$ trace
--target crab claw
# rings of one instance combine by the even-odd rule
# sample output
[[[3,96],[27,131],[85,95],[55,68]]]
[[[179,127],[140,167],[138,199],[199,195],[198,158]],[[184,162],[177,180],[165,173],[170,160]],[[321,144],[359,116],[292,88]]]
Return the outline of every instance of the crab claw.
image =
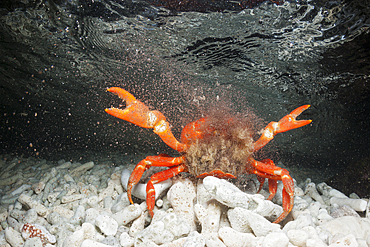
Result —
[[[276,134],[288,131],[289,130],[298,128],[306,125],[311,123],[313,121],[311,120],[296,120],[296,116],[297,117],[304,111],[310,107],[310,105],[304,105],[299,107],[294,110],[289,114],[285,116],[277,122],[270,122],[265,128],[262,135],[261,136],[254,144],[254,150],[256,151],[265,146],[268,142],[272,140]]]
[[[105,109],[106,112],[111,115],[120,119],[127,121],[136,125],[140,127],[147,128],[153,128],[154,133],[158,134],[163,141],[169,146],[177,151],[182,152],[187,148],[187,146],[177,141],[177,140],[173,135],[170,129],[170,126],[165,117],[161,112],[157,111],[150,111],[148,107],[143,103],[135,98],[132,94],[125,90],[121,88],[115,87],[111,87],[106,90],[117,95],[126,102],[126,108],[124,109],[115,108],[113,107]]]
[[[285,116],[279,121],[277,125],[278,125],[275,131],[275,134],[280,133],[293,129],[301,127],[311,123],[313,121],[311,120],[296,120],[296,116],[297,117],[304,111],[310,107],[310,105],[304,105],[300,107],[299,107],[294,110],[289,114]]]
[[[140,127],[147,128],[154,128],[155,124],[163,120],[164,121],[166,120],[165,116],[161,113],[157,111],[150,111],[148,107],[142,102],[137,100],[132,94],[125,90],[121,88],[116,87],[112,87],[107,89],[107,91],[114,93],[126,102],[126,109],[113,108],[115,107],[104,109],[107,113],[113,116],[132,123]]]

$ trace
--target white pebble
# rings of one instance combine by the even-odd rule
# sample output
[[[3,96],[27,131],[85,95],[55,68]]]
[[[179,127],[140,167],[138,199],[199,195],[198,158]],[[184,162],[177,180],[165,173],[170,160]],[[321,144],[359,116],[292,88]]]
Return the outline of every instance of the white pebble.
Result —
[[[25,195],[27,194],[21,194],[18,199],[18,201],[24,205],[25,205],[31,208],[34,208],[39,215],[42,216],[46,216],[46,215],[48,211],[46,207],[38,202],[32,199],[30,198],[32,197]]]
[[[230,183],[223,179],[219,179],[212,176],[208,176],[203,179],[203,184],[206,189],[212,196],[214,198],[218,201],[228,206],[233,208],[238,207],[248,208],[249,203],[251,200],[251,196],[245,193],[240,190],[234,185]]]
[[[183,245],[183,247],[204,247],[205,245],[205,240],[204,236],[197,232],[198,231],[194,231],[190,233],[185,242]]]
[[[129,230],[129,235],[133,237],[136,236],[137,233],[143,230],[145,226],[145,222],[148,215],[148,211],[144,211],[146,212],[142,212],[140,216],[133,221]]]
[[[71,235],[66,238],[63,243],[63,247],[79,247],[83,241],[84,239],[84,230],[82,229],[80,229],[76,231]]]
[[[347,205],[351,207],[355,210],[361,212],[362,212],[366,210],[367,203],[366,201],[362,199],[358,199],[344,198],[333,197],[329,199],[331,204],[336,204],[340,206],[345,205]]]
[[[248,243],[253,242],[251,241],[255,240],[255,236],[251,233],[243,233],[236,231],[233,229],[229,227],[224,227],[219,230],[219,236],[224,243],[227,247],[245,247],[245,244]]]
[[[117,222],[119,226],[128,224],[129,223],[140,216],[142,212],[141,206],[137,204],[133,204],[126,207],[125,209],[114,214],[113,217]]]
[[[290,242],[296,246],[305,246],[306,240],[307,240],[309,236],[306,232],[302,230],[297,230],[293,229],[287,232],[288,239],[289,237]]]
[[[192,230],[192,231],[196,230],[195,219],[194,206],[193,202],[196,196],[194,184],[188,179],[183,179],[185,180],[180,180],[176,181],[174,185],[172,185],[167,194],[167,198],[171,204],[173,208],[175,213],[183,220],[189,224]]]
[[[64,204],[79,200],[85,197],[85,195],[83,194],[75,194],[71,195],[68,195],[64,196],[61,198],[61,202]]]
[[[112,246],[101,243],[88,239],[87,239],[83,241],[80,247],[112,247]]]
[[[40,238],[30,238],[26,240],[24,244],[24,247],[41,247],[43,246],[42,242]]]
[[[330,244],[329,247],[357,247],[359,246],[354,235],[353,234],[349,234],[345,236],[341,238],[340,238],[333,243]]]
[[[8,243],[13,247],[23,247],[24,243],[24,241],[20,233],[12,228],[13,227],[7,227],[5,230],[5,238]]]
[[[129,236],[130,235],[126,232],[123,232],[120,236],[120,243],[122,247],[133,247],[134,245],[134,238]]]
[[[272,223],[263,217],[244,208],[237,207],[229,210],[228,213],[229,220],[232,228],[238,231],[247,233],[252,231],[257,237],[264,236],[272,232],[280,231],[280,225]]]
[[[68,219],[68,220],[73,217],[74,213],[73,211],[62,206],[57,206],[53,207],[53,212],[57,212],[58,213],[62,216]]]
[[[95,224],[101,231],[103,233],[106,235],[115,235],[117,231],[118,227],[118,222],[111,217],[106,215],[100,215],[96,218],[95,223]]]
[[[95,225],[95,220],[98,216],[99,215],[99,211],[94,208],[90,208],[85,211],[85,222],[88,222]]]
[[[264,238],[262,243],[262,247],[288,247],[289,243],[289,239],[288,238],[284,233],[283,233],[274,232],[270,233]]]

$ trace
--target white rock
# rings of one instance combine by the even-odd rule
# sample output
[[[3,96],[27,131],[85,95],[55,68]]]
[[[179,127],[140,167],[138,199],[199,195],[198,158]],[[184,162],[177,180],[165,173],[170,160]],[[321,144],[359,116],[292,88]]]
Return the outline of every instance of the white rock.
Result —
[[[73,211],[62,206],[54,206],[53,208],[53,212],[59,213],[61,216],[67,218],[68,220],[73,217],[74,213]]]
[[[327,185],[326,183],[322,182],[317,185],[317,190],[321,192],[320,193],[327,197],[332,197],[345,198],[349,198],[346,195],[339,191]]]
[[[13,247],[23,247],[24,243],[24,241],[20,233],[12,228],[13,227],[7,227],[5,230],[5,238],[8,243]]]
[[[317,218],[317,224],[320,225],[324,223],[334,219],[331,215],[328,214],[327,210],[320,210],[318,215]]]
[[[262,247],[287,247],[289,244],[289,240],[287,236],[284,233],[280,232],[271,232],[264,238],[262,243]]]
[[[337,218],[345,216],[351,216],[360,217],[360,215],[351,207],[347,205],[344,205],[334,210],[330,215],[331,216],[334,218]]]
[[[240,190],[234,185],[230,183],[223,179],[219,179],[212,176],[208,176],[203,179],[203,184],[207,191],[211,194],[213,198],[222,203],[232,208],[237,207],[242,207],[248,209],[249,202],[252,200],[251,196],[245,193]]]
[[[198,231],[194,231],[190,233],[185,242],[183,245],[183,247],[204,247],[205,245],[205,240],[204,236],[197,232]]]
[[[203,181],[202,179],[198,179],[197,184],[197,188],[196,186],[197,191],[196,194],[197,200],[197,204],[199,204],[203,206],[205,209],[207,206],[207,202],[211,200],[213,198],[211,194],[209,193],[208,192],[204,186]]]
[[[306,232],[302,230],[297,230],[293,229],[289,231],[288,230],[287,235],[288,237],[290,242],[296,246],[305,246],[306,242],[306,241],[309,237],[309,236]]]
[[[135,238],[135,247],[139,247],[143,246],[144,247],[148,246],[152,242],[158,245],[170,242],[174,240],[187,235],[190,231],[190,226],[185,222],[178,218],[176,214],[172,212],[167,212],[162,218],[156,221],[153,220],[151,224],[146,228],[142,231],[137,234]]]
[[[315,229],[318,237],[326,244],[330,243],[329,242],[329,239],[332,238],[333,235],[331,234],[329,230],[324,227],[319,226],[318,225]],[[316,235],[312,237],[314,237],[317,235],[313,234]],[[306,232],[309,233],[309,232],[310,231]]]
[[[84,232],[84,239],[88,239],[95,240],[96,232],[97,234],[95,226],[90,223],[85,222],[85,223],[82,224],[82,229]]]
[[[41,247],[43,246],[42,242],[40,238],[34,237],[35,238],[30,238],[25,241],[24,246],[25,247]]]
[[[116,220],[111,217],[107,215],[100,215],[96,218],[95,223],[95,224],[101,231],[103,233],[106,235],[115,235],[116,233],[118,228],[118,224]]]
[[[99,241],[100,243],[108,245],[112,247],[121,247],[121,246],[118,239],[117,239],[113,236],[109,235],[111,236],[108,236],[102,240]]]
[[[77,207],[75,211],[74,216],[70,219],[70,223],[74,224],[75,225],[81,225],[82,222],[85,217],[85,208],[81,205]]]
[[[124,210],[118,212],[113,215],[113,217],[117,222],[119,226],[128,224],[129,223],[140,216],[142,212],[140,205],[136,204],[135,204],[127,206]]]
[[[302,229],[303,227],[310,226],[314,226],[313,219],[312,221],[312,216],[308,214],[299,214],[296,220],[288,222],[283,228],[282,230],[286,232],[293,229]]]
[[[184,237],[179,239],[178,239],[168,243],[162,245],[159,247],[182,247],[185,242],[187,238],[188,237]]]
[[[300,197],[296,196],[295,195],[294,202],[294,210],[298,210],[302,211],[306,209],[309,205],[309,203],[307,201]]]
[[[35,223],[37,219],[37,213],[36,209],[29,209],[26,214],[24,220],[24,222],[31,223]]]
[[[190,225],[192,231],[196,230],[195,219],[194,207],[193,202],[196,196],[195,188],[192,182],[188,178],[183,180],[178,180],[172,185],[167,194],[167,198],[171,204],[175,212],[179,217]]]
[[[306,243],[306,247],[326,247],[328,246],[319,239],[307,239]]]
[[[133,247],[134,245],[134,238],[130,236],[129,235],[127,232],[123,232],[120,236],[120,243],[122,247]]]
[[[93,196],[89,196],[91,197],[87,198],[87,202],[88,206],[90,206],[92,208],[98,208],[99,198],[99,197],[95,195]]]
[[[354,235],[353,234],[349,234],[337,240],[333,243],[328,246],[330,247],[357,247],[359,246]]]
[[[362,199],[358,199],[344,198],[333,197],[329,199],[331,204],[336,204],[340,206],[345,205],[347,205],[354,209],[354,210],[362,212],[366,210],[367,203],[366,201]]]
[[[143,211],[140,216],[133,221],[129,230],[129,235],[133,237],[137,235],[136,234],[144,229],[145,225],[146,218],[148,217],[148,211]]]
[[[154,184],[154,187],[156,192],[155,197],[156,199],[166,190],[172,185],[172,179],[168,179],[166,180],[156,184]],[[132,191],[132,195],[143,200],[147,199],[146,198],[146,184],[137,183],[133,188]],[[124,169],[122,172],[121,177],[121,181],[122,185],[127,192],[127,187],[129,178],[131,174],[130,170]]]
[[[19,194],[28,189],[31,188],[31,185],[27,184],[23,184],[23,185],[11,192],[10,195],[13,196]]]
[[[74,194],[72,195],[68,195],[64,196],[61,198],[61,202],[64,204],[79,200],[85,197],[85,194]]]
[[[310,197],[316,201],[320,202],[323,206],[325,203],[323,199],[316,189],[316,187],[315,183],[312,182],[306,185],[305,194],[309,195]]]
[[[87,239],[83,241],[80,247],[110,247],[112,246],[101,243],[88,239]]]
[[[308,208],[310,212],[311,216],[316,217],[318,216],[320,208],[321,208],[321,203],[317,201],[313,201],[315,202],[311,202]]]
[[[112,197],[114,195],[114,191],[115,185],[114,181],[110,180],[108,182],[108,186],[100,192],[98,196],[98,200],[99,202],[103,201],[106,197]]]
[[[127,195],[127,192],[125,192],[123,193],[118,195],[114,202],[114,205],[112,206],[111,211],[114,213],[116,213],[122,210],[126,207],[130,205],[130,202]]]
[[[255,203],[251,203],[249,205],[249,209],[253,212],[265,217],[270,220],[274,220],[283,213],[283,208],[279,205],[275,204],[271,201],[269,200],[265,200],[265,198],[264,197],[257,194],[252,197],[252,198]],[[257,203],[257,207],[255,207],[254,204]]]
[[[89,162],[88,162],[84,164],[77,167],[69,172],[70,175],[73,176],[77,176],[75,175],[81,174],[88,170],[92,169],[94,167],[94,163],[95,162],[91,161]]]
[[[352,234],[356,237],[354,238],[359,238],[366,239],[369,234],[370,234],[370,220],[366,219],[367,218],[362,218],[351,216],[345,216],[343,217],[337,218],[321,225],[321,226],[326,228],[333,235],[340,233],[344,235]]]
[[[48,211],[46,207],[38,202],[32,199],[31,198],[31,197],[25,194],[21,194],[18,199],[18,201],[24,205],[25,205],[31,208],[34,208],[39,215],[43,217],[48,213]]]
[[[88,222],[95,225],[95,220],[98,216],[99,215],[99,211],[94,208],[90,208],[85,211],[85,222]]]
[[[366,240],[364,239],[362,239],[356,238],[356,240],[358,244],[359,247],[369,247],[367,244]]]
[[[211,237],[207,238],[206,239],[206,246],[209,247],[226,247],[226,245],[222,242],[218,236],[218,234],[216,235],[212,235]]]
[[[82,229],[80,229],[76,231],[71,235],[66,238],[63,243],[63,247],[79,247],[83,241],[84,239],[84,230]]]
[[[256,237],[251,233],[242,233],[235,230],[229,227],[224,227],[219,230],[219,236],[223,242],[227,247],[252,247],[251,243]]]
[[[217,233],[219,229],[221,212],[221,208],[218,204],[218,203],[213,202],[208,205],[206,212],[206,216],[201,218],[202,219],[197,218],[200,220],[202,228],[201,233],[205,236],[207,236],[213,233]]]
[[[228,211],[228,217],[231,225],[234,230],[241,232],[248,233],[252,231],[257,237],[264,236],[272,232],[280,231],[280,225],[272,223],[263,217],[244,208],[237,207]]]

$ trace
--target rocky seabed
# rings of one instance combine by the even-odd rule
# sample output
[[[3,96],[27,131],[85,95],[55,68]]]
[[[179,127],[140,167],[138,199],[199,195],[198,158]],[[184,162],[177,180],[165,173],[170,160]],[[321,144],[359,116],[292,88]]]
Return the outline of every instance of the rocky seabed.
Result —
[[[233,184],[225,180],[212,177],[195,180],[184,178],[174,178],[156,185],[157,197],[154,217],[151,219],[146,208],[144,183],[138,185],[132,190],[138,204],[130,204],[127,197],[126,188],[130,172],[123,166],[118,167],[107,164],[96,165],[92,162],[82,164],[60,161],[51,168],[47,161],[29,162],[14,159],[10,161],[1,160],[0,184],[1,192],[0,220],[1,224],[0,239],[0,247],[39,247],[43,246],[78,247],[140,247],[144,246],[149,247],[205,246],[210,247],[291,247],[295,246],[308,247],[370,246],[370,216],[368,199],[361,199],[354,193],[349,197],[324,183],[315,184],[308,179],[295,187],[295,198],[293,211],[282,224],[270,223],[282,213],[281,183],[273,202],[266,200],[269,188],[264,188],[260,194],[245,193]]]

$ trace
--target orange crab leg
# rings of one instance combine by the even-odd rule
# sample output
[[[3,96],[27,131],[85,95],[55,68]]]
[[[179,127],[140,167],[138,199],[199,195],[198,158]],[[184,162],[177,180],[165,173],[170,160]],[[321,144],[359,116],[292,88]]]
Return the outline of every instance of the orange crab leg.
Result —
[[[161,112],[157,111],[150,111],[148,107],[143,103],[135,98],[132,94],[125,90],[121,88],[115,87],[111,87],[106,90],[117,95],[126,102],[126,108],[124,109],[115,108],[113,107],[105,109],[107,113],[113,116],[129,122],[141,127],[146,128],[153,128],[154,133],[158,134],[163,141],[169,146],[177,151],[182,152],[186,150],[187,146],[179,142],[174,136],[170,129],[170,124],[166,120],[165,116]]]
[[[254,150],[256,151],[265,146],[268,142],[272,140],[276,134],[281,133],[286,131],[304,126],[311,123],[313,121],[311,120],[296,120],[296,116],[297,117],[304,111],[310,107],[310,105],[304,105],[300,107],[299,107],[291,112],[291,113],[285,116],[277,122],[270,122],[265,128],[262,135],[261,136],[254,144]]]
[[[154,214],[153,211],[155,204],[155,191],[154,184],[164,181],[177,175],[182,172],[187,172],[188,170],[185,164],[181,164],[181,165],[176,166],[160,172],[153,174],[147,184],[146,190],[147,196],[146,201],[148,210],[152,218]]]
[[[278,167],[274,164],[272,160],[268,159],[264,160],[264,162],[258,161],[251,158],[250,161],[252,168],[248,169],[248,173],[256,174],[258,179],[261,183],[260,188],[261,189],[264,182],[264,179],[261,178],[267,178],[269,181],[269,190],[270,194],[268,198],[270,200],[275,196],[277,189],[277,180],[281,180],[284,186],[282,191],[283,207],[284,212],[272,223],[278,223],[281,221],[289,214],[293,207],[294,199],[294,184],[293,180],[289,174],[289,172],[285,169]]]
[[[132,193],[133,186],[137,184],[140,180],[145,170],[146,170],[152,166],[170,167],[179,165],[183,163],[184,162],[184,158],[183,156],[174,158],[163,155],[160,155],[156,156],[149,156],[144,159],[137,164],[130,176],[128,185],[127,186],[127,194],[129,199],[131,203],[133,203],[132,196],[131,191]],[[167,179],[162,180],[163,181]]]

